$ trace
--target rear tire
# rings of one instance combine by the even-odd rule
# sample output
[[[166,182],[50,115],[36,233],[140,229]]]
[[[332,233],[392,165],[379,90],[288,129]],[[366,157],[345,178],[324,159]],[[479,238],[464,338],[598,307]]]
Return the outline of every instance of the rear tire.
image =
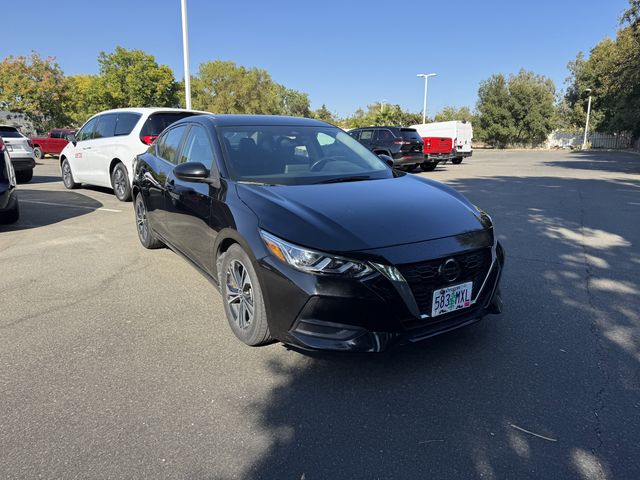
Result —
[[[122,163],[117,163],[111,175],[111,181],[115,196],[120,202],[126,202],[131,200],[131,187],[126,168]]]
[[[135,208],[136,223],[138,236],[141,244],[148,249],[157,249],[163,247],[163,243],[158,239],[153,230],[149,221],[146,207],[143,196],[139,193],[136,197],[134,202]]]
[[[41,148],[37,146],[33,148],[34,154],[35,159],[38,160],[42,159],[44,156],[44,154]]]
[[[420,167],[423,172],[430,172],[434,170],[437,166],[439,162],[435,162],[429,163],[425,162],[425,163],[420,164]]]
[[[16,223],[19,219],[20,214],[19,213],[19,204],[17,198],[15,200],[15,204],[14,208],[1,214],[0,215],[0,224],[11,224]]]
[[[463,162],[463,157],[456,157],[458,158],[453,158],[451,161],[452,163],[457,165]]]
[[[257,275],[250,259],[246,252],[239,245],[234,244],[224,253],[218,264],[222,266],[218,273],[219,277],[225,312],[231,329],[238,339],[249,346],[258,346],[268,343],[272,340],[269,331],[266,311],[263,296]]]
[[[16,172],[16,180],[20,183],[28,183],[33,177],[33,169],[28,169],[30,170],[25,170]]]
[[[62,163],[61,168],[62,178],[64,186],[68,189],[74,189],[79,187],[79,184],[74,181],[73,175],[69,163],[66,158]]]

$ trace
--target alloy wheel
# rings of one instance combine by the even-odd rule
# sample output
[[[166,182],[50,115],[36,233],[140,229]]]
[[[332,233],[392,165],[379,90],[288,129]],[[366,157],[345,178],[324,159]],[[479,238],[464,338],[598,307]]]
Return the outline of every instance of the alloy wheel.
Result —
[[[226,280],[225,284],[226,288],[226,301],[234,321],[240,329],[246,329],[252,324],[254,316],[254,303],[253,288],[248,270],[240,261],[235,259],[230,262],[226,272]]]
[[[72,177],[71,170],[69,164],[65,161],[63,164],[62,169],[62,173],[63,181],[66,187],[70,186],[72,182]]]
[[[138,233],[143,243],[147,241],[149,231],[148,226],[148,222],[146,208],[142,199],[140,197],[136,203],[136,218]]]
[[[123,172],[121,168],[117,168],[115,171],[114,176],[113,186],[117,196],[122,199],[126,193],[126,183],[125,185],[126,180]]]

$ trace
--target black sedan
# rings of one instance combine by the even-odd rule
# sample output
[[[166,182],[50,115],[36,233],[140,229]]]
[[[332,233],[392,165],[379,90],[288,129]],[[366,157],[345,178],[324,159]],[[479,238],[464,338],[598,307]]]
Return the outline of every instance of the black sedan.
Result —
[[[14,172],[9,154],[1,138],[0,140],[0,223],[15,223],[19,218],[19,206],[16,191],[16,177]]]
[[[186,118],[169,126],[134,164],[133,194],[139,239],[147,249],[167,245],[199,269],[222,293],[226,315],[234,334],[248,345],[261,345],[274,339],[305,349],[379,351],[393,343],[421,340],[477,321],[487,313],[500,312],[501,300],[498,286],[504,259],[489,216],[453,189],[430,180],[396,171],[341,129],[316,120],[272,116],[204,115]]]

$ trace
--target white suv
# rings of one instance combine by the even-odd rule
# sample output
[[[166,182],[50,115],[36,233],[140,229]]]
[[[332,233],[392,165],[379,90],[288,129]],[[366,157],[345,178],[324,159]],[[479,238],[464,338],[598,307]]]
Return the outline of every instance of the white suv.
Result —
[[[33,176],[33,170],[36,164],[34,155],[33,146],[30,139],[26,137],[14,126],[0,125],[0,137],[3,141],[6,148],[9,153],[18,182],[23,183],[29,182]]]
[[[82,183],[111,188],[120,201],[127,201],[131,199],[132,164],[137,155],[143,153],[158,135],[169,125],[183,118],[204,113],[199,111],[165,108],[128,108],[104,111],[90,118],[75,135],[68,135],[69,142],[59,156],[62,179],[66,188],[71,189],[76,188]]]

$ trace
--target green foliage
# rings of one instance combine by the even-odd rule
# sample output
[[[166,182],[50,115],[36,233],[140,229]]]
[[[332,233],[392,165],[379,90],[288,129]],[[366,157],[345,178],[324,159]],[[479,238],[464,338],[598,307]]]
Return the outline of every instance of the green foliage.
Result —
[[[569,85],[564,98],[565,108],[568,114],[565,122],[577,128],[584,128],[586,117],[586,88],[592,89],[592,115],[589,123],[595,130],[612,133],[626,131],[632,132],[636,137],[640,135],[640,32],[631,25],[618,31],[615,41],[606,37],[592,49],[587,60],[580,52],[574,61],[569,63],[570,76],[568,80]],[[633,18],[629,12],[629,22]]]
[[[481,83],[478,93],[478,127],[476,136],[490,144],[503,148],[511,144],[524,145],[535,145],[544,141],[555,126],[555,108],[554,104],[555,86],[549,78],[522,70],[516,75],[510,75],[507,80],[502,74],[496,74]]]
[[[404,126],[421,123],[422,119],[421,113],[416,113],[404,111],[398,104],[385,104],[384,106],[380,103],[376,103],[368,106],[366,112],[362,109],[356,110],[353,115],[344,119],[341,123],[346,128],[356,128],[370,126],[380,126],[384,125],[391,126]]]
[[[465,106],[459,108],[452,106],[446,106],[434,116],[434,122],[455,121],[463,121],[472,122],[475,120],[475,116],[469,108]]]
[[[64,106],[71,125],[80,126],[90,117],[106,108],[100,90],[100,83],[97,75],[75,75],[66,78],[66,85],[68,97]]]
[[[63,72],[53,58],[43,58],[34,52],[30,56],[10,57],[4,59],[0,64],[0,105],[2,109],[28,114],[38,132],[44,132],[53,127],[66,125],[68,120],[63,107],[67,99],[66,83]]]
[[[320,108],[312,112],[312,117],[319,120],[332,124],[336,124],[336,119],[331,111],[330,112],[324,103]]]
[[[310,103],[308,94],[291,89],[276,83],[278,99],[280,104],[279,109],[279,114],[283,115],[305,117],[315,116],[310,109]]]
[[[96,93],[100,98],[105,108],[138,107],[173,107],[178,105],[177,91],[178,85],[175,80],[172,70],[167,65],[158,65],[153,55],[148,54],[140,50],[127,50],[118,46],[113,53],[100,52],[98,59],[100,67],[100,74],[97,80]]]

